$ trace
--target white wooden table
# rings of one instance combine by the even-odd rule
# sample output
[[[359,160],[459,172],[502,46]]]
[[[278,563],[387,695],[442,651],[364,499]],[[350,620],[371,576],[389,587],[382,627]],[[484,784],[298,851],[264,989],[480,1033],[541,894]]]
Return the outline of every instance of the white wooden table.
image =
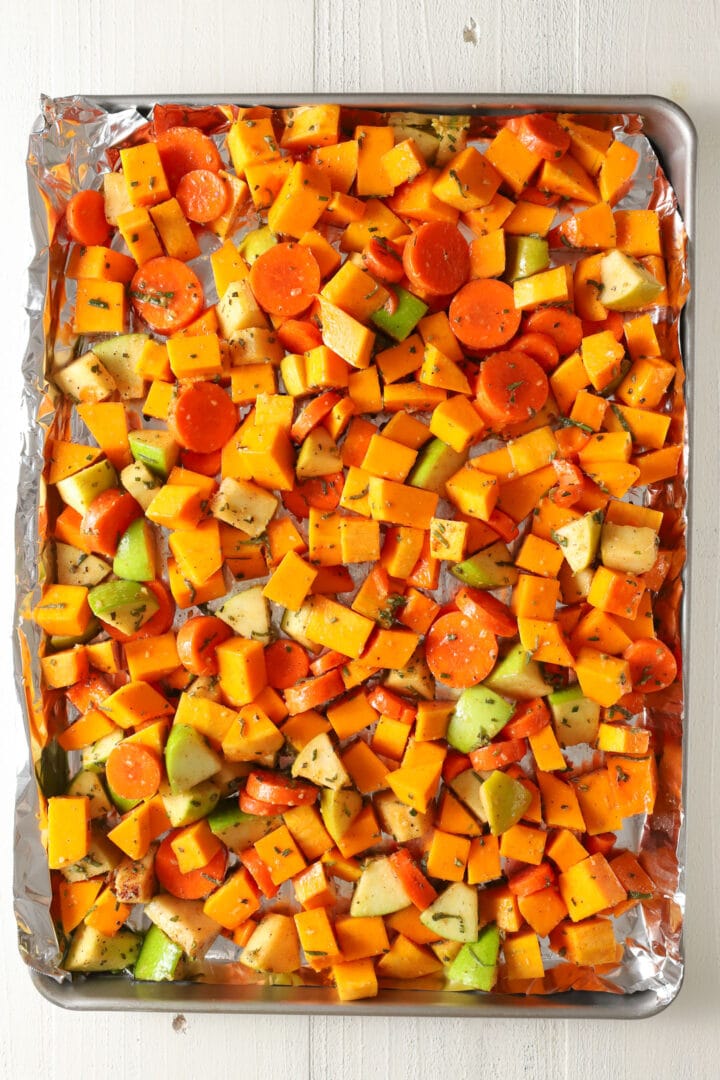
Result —
[[[157,1076],[182,1080],[219,1070],[253,1080],[450,1077],[553,1078],[699,1080],[720,1075],[720,793],[717,705],[718,555],[718,389],[720,198],[720,5],[718,1],[628,0],[338,0],[153,0],[0,0],[0,99],[4,208],[0,275],[5,340],[0,408],[0,437],[6,472],[0,489],[2,621],[9,630],[13,550],[11,530],[19,440],[19,364],[26,336],[22,315],[30,250],[23,171],[27,132],[37,112],[40,91],[58,95],[76,92],[294,92],[413,91],[653,93],[673,98],[690,112],[700,135],[699,236],[695,286],[698,331],[695,364],[694,606],[689,657],[693,694],[689,780],[689,908],[686,926],[687,974],[684,991],[669,1011],[645,1023],[612,1022],[338,1019],[188,1015],[185,1022],[170,1015],[64,1013],[41,1001],[16,955],[9,874],[15,761],[0,751],[2,777],[0,925],[0,1076],[9,1080],[111,1076],[126,1080]],[[1,685],[9,703],[3,727],[20,722],[11,694],[9,645],[5,637]]]

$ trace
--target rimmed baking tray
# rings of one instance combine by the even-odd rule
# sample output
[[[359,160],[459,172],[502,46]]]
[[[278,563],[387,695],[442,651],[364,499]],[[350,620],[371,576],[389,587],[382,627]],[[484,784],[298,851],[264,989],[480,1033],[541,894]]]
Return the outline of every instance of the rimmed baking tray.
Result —
[[[201,983],[137,983],[125,977],[105,976],[59,981],[34,969],[30,974],[36,987],[47,1000],[61,1007],[78,1010],[126,1010],[318,1014],[380,1016],[596,1018],[637,1019],[653,1016],[668,1006],[680,992],[684,970],[681,941],[679,961],[665,966],[666,980],[655,989],[626,994],[574,991],[541,996],[382,989],[377,998],[345,1004],[338,1002],[333,990],[316,987],[272,987]],[[647,95],[582,95],[330,94],[226,95],[141,95],[84,97],[89,104],[111,112],[132,107],[144,114],[156,104],[214,105],[220,100],[244,106],[263,105],[279,107],[330,101],[349,106],[434,113],[471,113],[495,116],[541,111],[581,113],[637,114],[676,195],[688,237],[687,272],[693,282],[693,244],[695,232],[696,164],[696,132],[688,115],[669,99]],[[694,310],[692,294],[681,315],[680,338],[685,367],[688,436],[692,430]],[[681,618],[682,638],[686,647],[688,641],[691,574],[688,558]],[[680,867],[679,892],[684,886],[685,833],[683,824],[677,850]],[[691,696],[686,664],[683,677],[685,717],[689,714]],[[687,761],[687,733],[683,733],[683,760]],[[687,767],[683,768],[683,806],[686,793]],[[692,484],[688,484],[688,509],[692,496]]]

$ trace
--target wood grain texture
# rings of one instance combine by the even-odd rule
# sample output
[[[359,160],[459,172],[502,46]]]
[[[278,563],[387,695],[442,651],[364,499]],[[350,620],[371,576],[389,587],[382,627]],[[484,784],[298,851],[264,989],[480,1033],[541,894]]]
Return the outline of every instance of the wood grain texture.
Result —
[[[17,957],[10,905],[11,804],[16,760],[2,754],[0,974],[0,1076],[13,1080],[93,1077],[106,1071],[122,1080],[160,1076],[190,1080],[216,1069],[252,1080],[346,1080],[418,1080],[424,1076],[463,1080],[483,1074],[509,1080],[604,1080],[641,1076],[659,1080],[707,1080],[718,1075],[720,977],[720,795],[717,634],[720,623],[718,556],[720,513],[717,437],[719,406],[716,346],[720,336],[720,308],[714,295],[720,239],[720,68],[717,63],[720,5],[714,0],[682,5],[674,0],[589,3],[581,0],[266,0],[262,3],[114,0],[0,0],[0,103],[3,117],[5,225],[0,280],[6,318],[0,437],[10,476],[2,486],[1,589],[7,619],[14,552],[9,528],[14,508],[14,477],[19,445],[19,362],[26,332],[21,319],[30,246],[22,163],[40,92],[154,92],[387,91],[656,93],[673,98],[693,116],[700,137],[699,232],[695,278],[697,333],[694,367],[693,613],[688,656],[692,694],[689,779],[689,907],[686,925],[687,978],[682,995],[667,1013],[641,1024],[609,1022],[435,1020],[187,1016],[185,1026],[168,1015],[73,1014],[56,1011],[36,995]],[[2,654],[2,685],[11,685],[8,649]],[[11,708],[5,723],[17,724],[17,709]]]

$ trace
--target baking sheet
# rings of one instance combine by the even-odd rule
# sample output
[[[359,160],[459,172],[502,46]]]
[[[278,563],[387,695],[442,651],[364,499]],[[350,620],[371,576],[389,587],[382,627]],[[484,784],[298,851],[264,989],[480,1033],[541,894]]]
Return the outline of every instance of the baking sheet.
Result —
[[[602,983],[614,994],[572,991],[545,996],[451,993],[440,990],[383,990],[379,998],[342,1007],[332,991],[319,987],[248,987],[235,984],[231,965],[211,964],[204,977],[226,981],[185,984],[138,985],[123,977],[70,979],[57,970],[58,950],[50,916],[49,873],[37,826],[39,807],[35,780],[27,766],[27,742],[18,750],[24,763],[19,782],[16,822],[16,909],[21,950],[42,992],[59,1003],[79,1008],[116,1007],[265,1010],[464,1015],[648,1015],[670,1002],[680,987],[683,967],[679,931],[683,907],[684,820],[680,807],[659,801],[663,815],[645,834],[663,858],[668,897],[657,905],[638,907],[615,926],[617,931],[625,930],[633,963]],[[58,294],[65,255],[53,232],[68,196],[80,186],[91,186],[86,170],[107,171],[117,157],[106,148],[139,137],[145,129],[151,98],[99,100],[70,98],[43,101],[43,113],[31,138],[28,162],[32,218],[37,254],[31,267],[29,296],[30,340],[24,363],[27,427],[23,445],[17,516],[18,562],[18,612],[24,636],[16,639],[16,672],[29,671],[32,679],[17,685],[35,758],[53,721],[51,704],[32,692],[38,685],[39,631],[21,615],[42,574],[38,526],[43,527],[42,443],[44,429],[59,422],[45,393],[43,376],[54,350],[74,347],[57,331],[64,298]],[[609,112],[628,133],[647,132],[660,152],[680,200],[689,232],[692,226],[694,135],[689,121],[675,106],[660,99],[449,97],[427,98],[350,96],[336,100],[349,107],[474,114],[474,134],[479,144],[492,127],[481,118],[521,111]],[[641,138],[646,183],[638,183],[627,206],[652,205],[667,213],[674,244],[683,245],[683,236],[668,187],[659,181],[651,145]],[[187,111],[207,129],[221,131],[233,114],[229,106],[219,107],[209,98],[175,99],[174,122],[183,122]],[[682,737],[682,701],[671,701],[655,722],[656,736],[679,748]],[[294,105],[328,98],[327,96],[242,98],[242,104]],[[677,307],[681,307],[688,281],[680,274],[672,284]],[[672,850],[679,855],[677,886],[674,865],[666,865],[668,848],[662,837],[672,838]],[[685,525],[681,490],[670,494],[679,497],[677,528]],[[685,358],[690,344],[687,311],[683,323]],[[682,425],[685,418],[679,410],[675,423]]]

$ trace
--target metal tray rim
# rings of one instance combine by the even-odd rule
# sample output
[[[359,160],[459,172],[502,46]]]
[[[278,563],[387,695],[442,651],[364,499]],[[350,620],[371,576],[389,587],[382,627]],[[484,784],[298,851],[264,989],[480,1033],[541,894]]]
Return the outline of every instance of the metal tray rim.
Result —
[[[103,989],[113,977],[64,983],[31,968],[31,981],[43,998],[54,1005],[72,1011],[130,1011],[224,1013],[462,1018],[648,1019],[661,1013],[676,1000],[684,984],[685,966],[683,961],[678,982],[668,985],[663,996],[651,990],[625,995],[571,991],[549,996],[478,995],[422,991],[385,991],[372,1000],[338,1004],[328,990],[214,986],[207,984],[140,984],[122,979],[122,993],[105,993]],[[689,241],[687,261],[691,283],[693,279],[696,203],[697,131],[689,114],[679,104],[662,95],[525,94],[397,93],[247,93],[177,94],[81,95],[89,104],[111,111],[126,108],[149,109],[156,103],[208,105],[224,100],[280,106],[326,101],[379,107],[410,105],[421,110],[482,110],[494,113],[543,109],[582,112],[630,112],[642,115],[646,133],[660,153],[663,165],[676,194]],[[686,363],[694,343],[694,293],[692,289],[681,319],[680,334]],[[682,641],[689,641],[689,594],[692,539],[689,533],[682,617]],[[686,368],[688,445],[693,427],[692,367]],[[684,755],[682,790],[685,831],[687,819],[687,721],[683,733]],[[690,690],[687,664],[683,666],[683,686],[686,722],[689,711]],[[678,143],[665,144],[656,124],[668,125]],[[692,484],[688,483],[686,511],[689,517],[692,500]],[[680,954],[684,961],[683,939],[681,935]],[[681,883],[685,868],[681,862]]]

